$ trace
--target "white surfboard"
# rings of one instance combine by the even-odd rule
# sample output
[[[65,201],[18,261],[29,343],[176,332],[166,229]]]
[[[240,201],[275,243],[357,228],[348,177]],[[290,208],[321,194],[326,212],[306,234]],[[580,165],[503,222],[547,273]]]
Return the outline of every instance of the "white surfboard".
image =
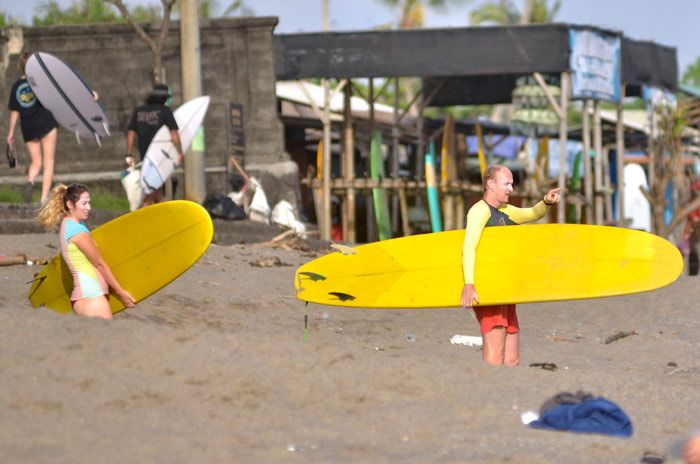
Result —
[[[25,67],[25,72],[29,85],[37,98],[43,106],[50,110],[60,125],[80,137],[93,138],[100,144],[100,137],[110,136],[107,118],[100,104],[93,99],[92,91],[79,74],[66,63],[60,59],[48,53],[42,52],[37,52],[32,54]]]
[[[163,126],[158,131],[148,147],[142,163],[141,174],[141,184],[144,194],[150,194],[162,186],[172,173],[177,165],[178,157],[177,151],[171,139],[170,131],[167,126]],[[178,126],[178,131],[183,152],[186,153],[189,149],[199,128],[204,120],[210,99],[210,96],[201,96],[186,102],[174,111],[174,116]]]
[[[634,163],[628,163],[624,168],[624,214],[626,219],[631,219],[630,228],[651,232],[651,211],[649,202],[641,192],[640,187],[648,189],[647,177],[641,165]]]

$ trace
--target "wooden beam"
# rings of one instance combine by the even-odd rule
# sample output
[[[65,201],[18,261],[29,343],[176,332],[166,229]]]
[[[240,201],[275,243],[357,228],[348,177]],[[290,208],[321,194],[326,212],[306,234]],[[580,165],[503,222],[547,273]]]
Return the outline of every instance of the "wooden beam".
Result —
[[[540,73],[537,72],[532,74],[538,84],[544,92],[546,97],[550,104],[557,114],[560,120],[566,117],[565,113],[564,106],[557,103],[554,97],[551,93],[544,79]],[[563,92],[563,85],[562,90]]]

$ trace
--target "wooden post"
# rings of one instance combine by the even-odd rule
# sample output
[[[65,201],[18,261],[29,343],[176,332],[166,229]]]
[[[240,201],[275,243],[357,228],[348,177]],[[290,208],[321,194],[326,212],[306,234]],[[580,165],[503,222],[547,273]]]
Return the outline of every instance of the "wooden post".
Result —
[[[617,184],[616,188],[617,192],[617,200],[618,226],[625,227],[624,196],[624,154],[625,150],[624,139],[624,121],[623,106],[626,90],[626,86],[621,83],[620,90],[620,99],[617,104],[616,142],[617,162]]]
[[[367,152],[368,154],[365,165],[365,174],[368,178],[370,176],[371,152],[371,141],[374,130],[375,117],[374,110],[374,100],[375,96],[374,89],[374,79],[369,77],[368,88],[369,118],[368,124],[369,126],[369,143],[367,147]],[[367,235],[366,240],[368,243],[377,240],[377,235],[376,220],[374,210],[374,202],[373,202],[371,190],[365,190],[366,217],[366,221]]]
[[[602,225],[604,222],[604,208],[603,187],[602,140],[602,131],[600,111],[600,101],[594,101],[594,113],[593,117],[594,127],[594,132],[593,136],[594,140],[595,160],[595,171],[594,175],[595,183],[595,225]]]
[[[344,156],[343,169],[344,177],[348,184],[344,205],[343,223],[344,241],[351,243],[356,243],[356,227],[355,222],[356,210],[355,199],[355,191],[351,184],[355,177],[354,154],[354,141],[353,118],[351,109],[352,85],[346,85],[344,89]]]
[[[407,197],[405,183],[402,179],[400,187],[398,189],[398,194],[400,210],[402,225],[403,236],[407,236],[411,235],[410,222],[409,224]]]
[[[324,115],[323,128],[323,160],[322,195],[322,219],[319,223],[320,235],[321,240],[329,241],[331,238],[331,193],[330,188],[331,166],[331,132],[330,109],[330,91],[328,78],[322,79],[324,99],[324,106],[323,111]],[[323,30],[328,31],[330,27],[329,0],[323,0],[322,5],[322,12]]]
[[[394,80],[394,92],[392,126],[392,145],[391,168],[391,174],[392,178],[397,179],[399,178],[399,142],[400,137],[398,125],[399,117],[399,87],[400,81],[398,76]],[[392,190],[391,199],[392,232],[398,231],[399,200],[397,192]]]
[[[569,73],[565,71],[561,73],[561,89],[560,104],[561,114],[559,124],[559,170],[558,187],[562,189],[560,202],[557,206],[557,222],[561,224],[565,223],[566,197],[565,193],[566,179],[566,160],[567,156],[568,126],[567,115],[569,99],[570,87]]]
[[[585,200],[584,209],[585,223],[591,225],[592,221],[593,194],[592,169],[590,157],[591,144],[590,133],[590,117],[589,113],[590,105],[590,100],[584,100],[583,105],[583,123],[582,128],[583,134],[583,148],[584,154],[583,158],[584,162],[584,178]]]

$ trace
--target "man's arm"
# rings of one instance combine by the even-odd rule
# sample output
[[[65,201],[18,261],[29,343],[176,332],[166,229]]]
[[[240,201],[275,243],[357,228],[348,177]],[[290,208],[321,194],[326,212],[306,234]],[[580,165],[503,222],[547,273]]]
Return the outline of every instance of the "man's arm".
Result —
[[[548,207],[558,203],[560,200],[561,188],[555,188],[547,192],[542,201],[539,202],[531,208],[519,208],[508,204],[502,211],[509,216],[510,219],[519,224],[535,221],[543,217],[548,212]]]
[[[137,135],[135,131],[131,130],[128,130],[127,135],[127,152],[126,156],[125,161],[128,166],[132,166],[135,164],[135,160],[133,156],[133,151]]]
[[[490,216],[490,209],[484,201],[480,201],[471,208],[467,216],[467,222],[464,240],[462,250],[462,264],[464,280],[464,285],[462,290],[461,303],[462,307],[471,308],[475,302],[479,302],[474,283],[475,279],[474,275],[475,259],[476,250],[484,228]]]

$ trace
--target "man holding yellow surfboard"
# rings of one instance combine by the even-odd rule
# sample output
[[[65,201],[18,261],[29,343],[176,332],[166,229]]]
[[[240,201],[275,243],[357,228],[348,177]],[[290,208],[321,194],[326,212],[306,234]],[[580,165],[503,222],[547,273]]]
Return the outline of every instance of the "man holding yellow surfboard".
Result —
[[[513,190],[513,176],[509,169],[500,165],[492,165],[485,171],[483,180],[484,188],[484,198],[471,207],[467,215],[467,222],[463,250],[462,264],[464,277],[464,284],[461,297],[461,305],[466,308],[473,308],[480,325],[483,341],[483,360],[489,364],[515,366],[519,364],[519,327],[514,304],[474,307],[479,301],[476,289],[474,272],[476,252],[484,227],[490,226],[515,225],[538,220],[547,213],[548,207],[559,202],[561,188],[551,189],[541,201],[531,208],[518,208],[508,204],[509,197]]]

